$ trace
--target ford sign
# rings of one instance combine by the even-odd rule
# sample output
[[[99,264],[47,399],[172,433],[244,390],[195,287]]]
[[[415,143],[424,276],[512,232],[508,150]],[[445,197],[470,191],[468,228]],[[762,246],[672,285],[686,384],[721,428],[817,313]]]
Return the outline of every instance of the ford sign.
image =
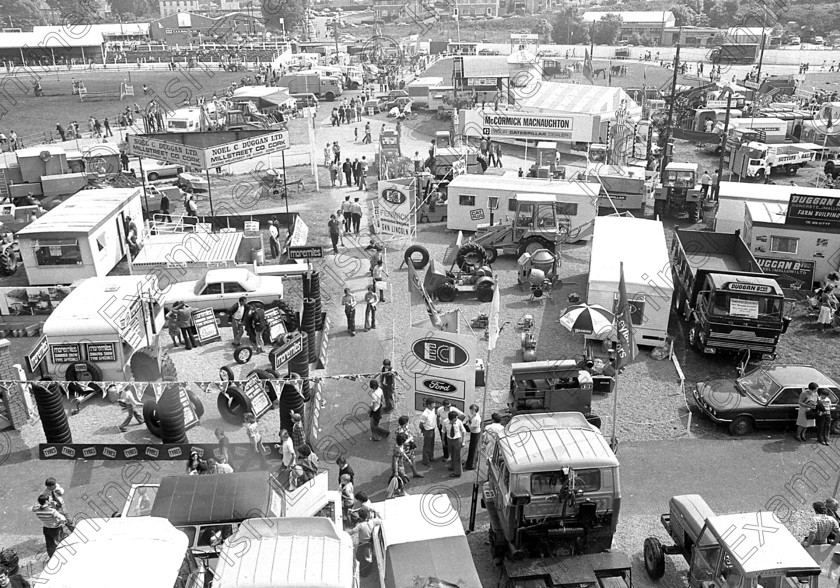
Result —
[[[445,368],[456,368],[465,365],[468,361],[468,353],[461,347],[451,342],[444,340],[432,338],[425,338],[415,342],[412,347],[413,353],[423,362],[433,366]]]
[[[389,203],[396,205],[400,205],[406,202],[407,197],[404,193],[396,189],[392,188],[388,188],[383,191],[382,196],[383,200]]]
[[[448,382],[441,380],[428,379],[423,381],[423,385],[428,389],[435,392],[444,393],[453,393],[458,390],[456,386]]]

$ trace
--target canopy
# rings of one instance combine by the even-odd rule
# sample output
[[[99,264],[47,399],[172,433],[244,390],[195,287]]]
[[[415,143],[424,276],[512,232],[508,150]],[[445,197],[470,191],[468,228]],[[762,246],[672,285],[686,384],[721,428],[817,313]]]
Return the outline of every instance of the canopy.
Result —
[[[268,513],[271,492],[267,472],[249,472],[223,475],[207,476],[169,476],[162,479],[150,516],[167,518],[174,525],[196,524],[214,522],[219,523],[240,522],[252,513]]]
[[[622,100],[626,100],[628,116],[633,117],[641,116],[641,109],[622,88],[559,83],[555,82],[541,82],[532,94],[518,98],[519,106],[524,111],[556,112],[586,114],[599,114],[614,117],[616,112],[621,106]]]
[[[248,100],[256,102],[259,110],[261,110],[281,107],[287,103],[294,103],[295,101],[284,88],[257,86],[245,86],[234,91],[233,98],[234,101],[244,101]]]

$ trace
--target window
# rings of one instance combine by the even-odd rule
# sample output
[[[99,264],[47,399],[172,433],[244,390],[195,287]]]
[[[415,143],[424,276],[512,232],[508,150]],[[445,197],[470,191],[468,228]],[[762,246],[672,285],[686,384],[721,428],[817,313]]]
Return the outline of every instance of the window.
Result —
[[[194,544],[196,535],[197,527],[193,526],[186,526],[176,528],[187,536],[188,540],[188,546],[191,548]]]
[[[771,236],[770,241],[770,252],[775,253],[783,253],[796,254],[798,251],[798,244],[799,238],[791,237]]]
[[[217,295],[222,294],[222,287],[221,283],[211,283],[207,284],[201,294],[204,295]]]
[[[469,195],[459,195],[459,204],[463,206],[475,206],[475,196]]]
[[[531,474],[531,494],[536,496],[541,495],[558,494],[562,491],[564,486],[568,481],[568,476],[561,471],[537,473]],[[574,470],[575,483],[575,489],[587,492],[596,491],[600,489],[601,485],[601,472],[597,469],[588,469],[584,470]]]
[[[773,400],[771,404],[776,405],[797,405],[800,394],[801,396],[802,388],[786,388]]]
[[[499,198],[497,197],[489,197],[488,199],[488,203],[489,209],[493,210],[497,210],[499,206]]]
[[[234,282],[230,282],[228,283],[224,283],[224,294],[235,293],[243,293],[247,290],[238,283]]]
[[[200,527],[200,531],[196,547],[201,548],[212,548],[219,544],[229,537],[235,532],[232,524],[221,524],[219,525],[208,525]]]
[[[577,216],[578,212],[578,205],[575,203],[569,203],[557,202],[555,205],[557,214],[560,215],[569,216],[567,217]]]
[[[56,239],[54,240],[38,240],[34,241],[32,246],[35,251],[37,266],[43,266],[76,265],[83,265],[80,248],[76,239]]]
[[[644,295],[640,294],[630,295],[630,299],[628,302],[630,307],[631,321],[632,325],[641,325],[644,321],[644,314],[646,299]],[[613,312],[618,312],[618,300],[619,296],[616,292],[614,295],[614,305]]]
[[[516,200],[512,198],[508,200],[508,211],[513,212],[517,211],[516,210]]]

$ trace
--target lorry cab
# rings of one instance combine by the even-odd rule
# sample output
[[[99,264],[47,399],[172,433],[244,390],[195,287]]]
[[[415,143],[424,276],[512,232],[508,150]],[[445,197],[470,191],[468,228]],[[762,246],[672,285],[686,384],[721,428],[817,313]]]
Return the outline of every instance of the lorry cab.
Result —
[[[587,150],[587,162],[588,166],[591,165],[604,164],[608,163],[609,150],[607,144],[591,143]]]
[[[619,479],[619,462],[599,430],[588,422],[583,414],[575,412],[525,414],[513,416],[497,440],[488,469],[488,481],[484,486],[482,502],[490,515],[492,548],[498,556],[508,551],[512,559],[596,553],[609,549],[617,526],[621,497]]]
[[[765,325],[769,328],[776,328],[782,323],[785,298],[784,293],[775,279],[755,277],[745,279],[730,275],[711,273],[706,275],[696,301],[695,312],[705,320],[732,325],[753,323],[758,326]]]
[[[45,356],[48,373],[62,376],[69,381],[156,381],[165,371],[174,377],[174,366],[168,356],[160,354],[160,335],[165,321],[162,303],[162,293],[155,275],[91,277],[76,287],[47,318],[43,327],[43,335],[50,350]]]

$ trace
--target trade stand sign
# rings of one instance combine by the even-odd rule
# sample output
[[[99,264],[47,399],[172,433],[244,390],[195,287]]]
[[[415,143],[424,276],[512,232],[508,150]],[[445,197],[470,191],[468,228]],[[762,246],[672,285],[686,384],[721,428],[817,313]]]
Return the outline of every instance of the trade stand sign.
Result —
[[[408,331],[407,367],[412,376],[416,410],[423,410],[424,401],[430,398],[437,402],[448,400],[455,406],[465,412],[469,406],[474,403],[475,387],[475,374],[476,340],[474,336],[411,327]]]
[[[167,161],[166,162],[191,168],[200,168],[203,164],[204,158],[202,149],[167,140],[135,135],[128,135],[128,150],[131,155],[144,158]]]
[[[559,140],[566,141],[572,140],[574,125],[574,117],[570,115],[560,115],[537,113],[531,113],[514,110],[501,110],[472,111],[464,111],[465,134],[473,136],[479,134],[495,139],[508,138],[525,138],[555,141]]]
[[[840,228],[840,197],[832,197],[791,194],[785,222],[786,225],[793,225],[828,228]]]
[[[378,229],[380,233],[409,237],[413,236],[415,231],[415,211],[413,206],[415,190],[415,179],[399,179],[391,181],[381,180],[378,183],[379,198],[377,203],[378,209]]]
[[[782,288],[794,290],[810,290],[814,281],[815,267],[815,261],[805,261],[782,259],[777,259],[765,257],[755,257],[764,272],[777,275],[777,281]]]
[[[249,160],[253,158],[283,151],[288,149],[290,145],[290,131],[277,131],[264,135],[245,139],[216,146],[202,151],[203,169],[209,169]]]

